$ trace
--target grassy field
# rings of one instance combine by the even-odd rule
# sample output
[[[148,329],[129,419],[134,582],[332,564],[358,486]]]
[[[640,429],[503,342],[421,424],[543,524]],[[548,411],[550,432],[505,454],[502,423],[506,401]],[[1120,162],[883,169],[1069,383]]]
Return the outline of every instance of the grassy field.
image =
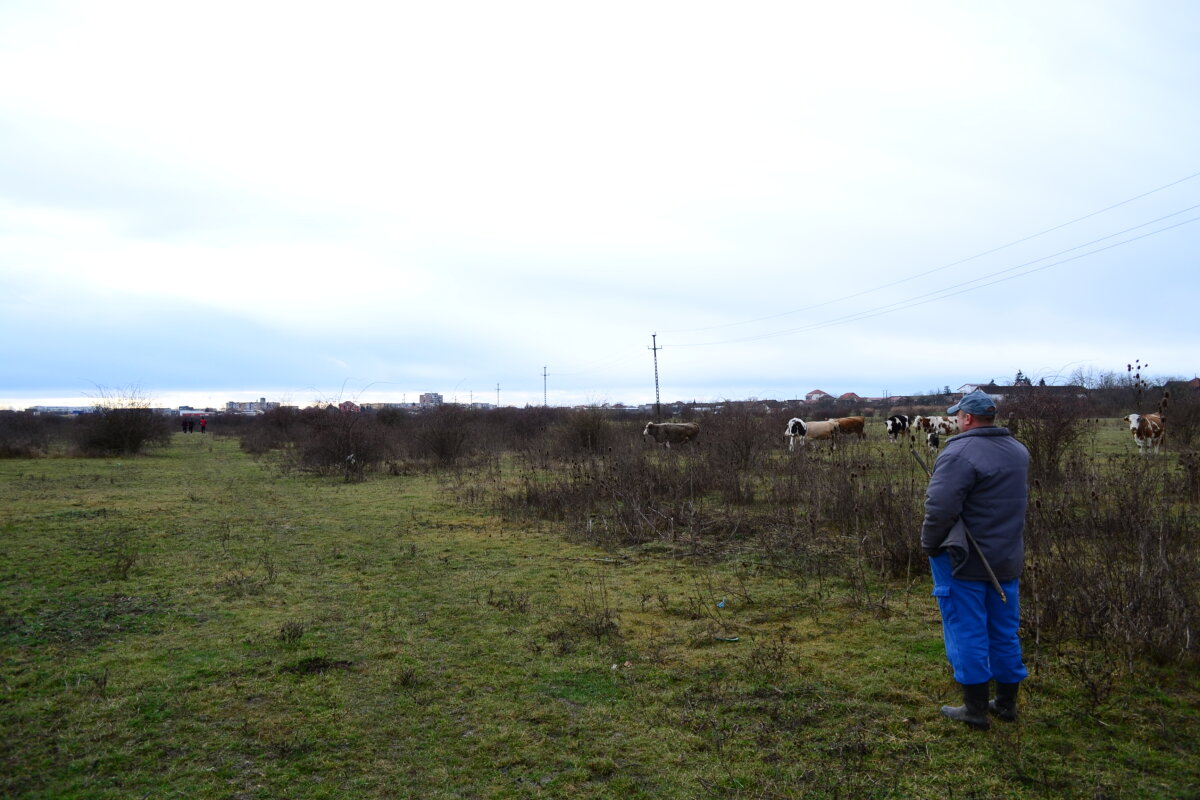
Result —
[[[1200,690],[1195,669],[1139,664],[1128,670],[1029,642],[1021,721],[979,733],[940,717],[937,707],[958,697],[941,648],[939,621],[926,576],[853,590],[836,579],[789,574],[746,558],[699,563],[659,543],[608,551],[569,542],[552,524],[507,522],[484,505],[462,502],[458,474],[375,475],[360,483],[284,473],[244,455],[233,440],[177,433],[168,449],[130,459],[0,460],[0,725],[0,795],[11,798],[901,798],[1200,798]]]

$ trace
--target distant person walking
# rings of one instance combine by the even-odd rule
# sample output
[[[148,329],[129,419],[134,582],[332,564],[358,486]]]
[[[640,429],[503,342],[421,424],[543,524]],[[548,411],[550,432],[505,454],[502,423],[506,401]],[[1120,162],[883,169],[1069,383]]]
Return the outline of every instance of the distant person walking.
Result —
[[[934,593],[941,613],[946,654],[965,699],[963,706],[943,706],[940,713],[978,729],[989,728],[989,711],[1005,722],[1017,719],[1016,701],[1020,682],[1027,677],[1018,636],[1019,618],[1019,582],[1024,560],[1023,534],[1028,496],[1027,480],[1029,453],[1007,428],[995,426],[996,403],[988,394],[976,389],[946,411],[956,416],[961,433],[948,439],[936,462],[926,495],[920,546],[930,557]],[[996,699],[989,701],[989,681],[996,680]],[[1004,596],[992,584],[993,574]]]
[[[189,432],[188,425],[188,420],[185,418],[181,418],[181,424],[182,432],[187,433]]]
[[[200,432],[203,434],[206,430],[207,422],[206,418],[201,418],[200,423]]]

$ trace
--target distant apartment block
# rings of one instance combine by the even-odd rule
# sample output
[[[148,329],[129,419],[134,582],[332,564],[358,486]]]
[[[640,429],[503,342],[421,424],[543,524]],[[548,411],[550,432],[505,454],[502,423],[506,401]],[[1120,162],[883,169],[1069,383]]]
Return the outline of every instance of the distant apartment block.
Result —
[[[46,406],[41,405],[28,408],[26,411],[39,415],[51,415],[70,416],[84,414],[91,412],[95,409],[90,406],[85,407],[81,406]]]
[[[440,393],[430,392],[428,393],[424,393],[419,396],[419,401],[421,405],[441,405],[444,401],[443,397]]]
[[[261,398],[257,401],[242,402],[234,401],[230,401],[226,403],[225,412],[233,414],[260,414],[280,407],[280,403],[276,402],[268,402],[265,398]]]
[[[199,419],[214,415],[217,409],[211,408],[199,409],[185,405],[173,410],[167,409],[162,412],[168,415],[173,415],[185,418],[194,418]]]

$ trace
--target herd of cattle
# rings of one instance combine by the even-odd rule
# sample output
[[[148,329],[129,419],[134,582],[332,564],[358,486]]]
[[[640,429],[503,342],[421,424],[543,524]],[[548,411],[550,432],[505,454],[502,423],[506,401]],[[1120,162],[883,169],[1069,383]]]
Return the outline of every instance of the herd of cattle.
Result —
[[[865,439],[865,416],[839,418],[821,422],[805,422],[797,417],[789,420],[785,429],[790,451],[794,450],[798,438],[802,448],[808,440],[833,439],[839,435],[853,434]],[[885,424],[888,438],[894,442],[911,430],[915,434],[923,434],[930,449],[937,450],[941,437],[954,435],[959,432],[956,418],[944,416],[898,415],[887,417]]]
[[[802,448],[809,441],[829,440],[833,444],[838,437],[850,435],[866,438],[865,416],[853,416],[827,420],[806,422],[798,417],[788,420],[785,431],[789,451],[794,451],[798,439]],[[932,451],[937,451],[942,438],[960,433],[956,417],[895,414],[885,420],[886,435],[893,443],[908,434],[923,435],[927,446]],[[1165,434],[1164,422],[1160,414],[1131,414],[1123,419],[1129,426],[1139,451],[1144,454],[1158,451]],[[657,423],[649,422],[643,432],[643,437],[651,437],[669,450],[671,444],[681,444],[695,440],[700,431],[699,423]]]

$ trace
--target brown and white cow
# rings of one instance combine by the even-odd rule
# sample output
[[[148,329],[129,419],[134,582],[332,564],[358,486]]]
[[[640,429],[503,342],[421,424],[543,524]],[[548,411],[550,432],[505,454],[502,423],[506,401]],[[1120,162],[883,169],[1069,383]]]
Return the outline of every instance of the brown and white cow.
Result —
[[[960,433],[957,418],[952,416],[915,416],[910,423],[910,428],[928,433],[936,432],[941,436],[948,437]]]
[[[699,423],[660,423],[648,422],[643,432],[643,437],[650,436],[658,443],[663,444],[665,448],[670,449],[671,443],[680,444],[692,441],[697,437],[700,430]]]
[[[1144,415],[1132,414],[1125,417],[1124,421],[1129,423],[1130,429],[1140,453],[1145,454],[1151,451],[1157,453],[1165,434],[1164,423],[1160,414],[1153,413]]]
[[[785,431],[785,436],[789,441],[789,451],[794,451],[796,440],[799,439],[802,448],[810,440],[832,440],[839,431],[839,427],[836,420],[805,422],[799,418],[792,418],[787,424]]]

